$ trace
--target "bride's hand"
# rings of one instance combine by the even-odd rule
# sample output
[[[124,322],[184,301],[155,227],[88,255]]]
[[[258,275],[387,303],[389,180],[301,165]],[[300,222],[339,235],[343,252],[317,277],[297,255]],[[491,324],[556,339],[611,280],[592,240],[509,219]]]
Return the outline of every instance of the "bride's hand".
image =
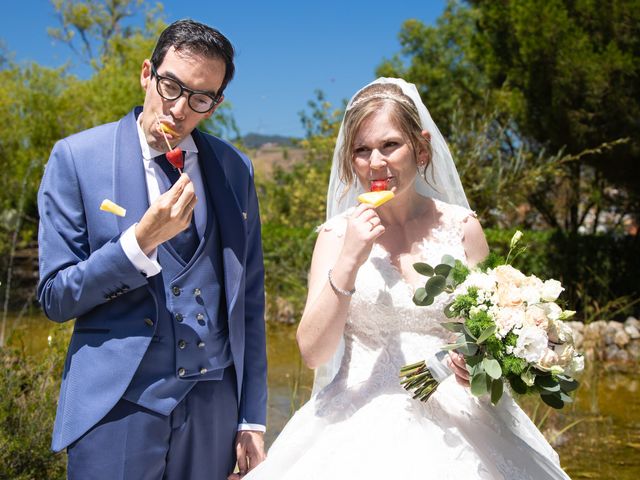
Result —
[[[358,268],[366,261],[371,251],[375,239],[384,233],[385,229],[375,209],[369,205],[365,204],[360,204],[354,211],[348,220],[343,247],[342,246],[341,256],[354,262]]]
[[[449,352],[448,365],[453,372],[458,383],[466,387],[470,386],[469,377],[470,379],[469,373],[466,367],[466,363],[463,355],[452,351]]]

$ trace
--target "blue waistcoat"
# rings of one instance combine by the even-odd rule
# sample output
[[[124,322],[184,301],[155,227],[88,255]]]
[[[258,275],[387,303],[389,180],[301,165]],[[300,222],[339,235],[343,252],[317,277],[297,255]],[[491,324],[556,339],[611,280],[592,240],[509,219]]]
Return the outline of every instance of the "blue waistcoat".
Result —
[[[221,282],[223,275],[220,253],[219,227],[212,205],[207,197],[207,228],[198,248],[187,265],[167,241],[158,247],[158,259],[163,271],[150,279],[155,298],[159,305],[166,304],[166,309],[159,308],[158,325],[154,336],[123,398],[167,416],[199,380],[220,380],[226,367],[232,364],[224,292]]]

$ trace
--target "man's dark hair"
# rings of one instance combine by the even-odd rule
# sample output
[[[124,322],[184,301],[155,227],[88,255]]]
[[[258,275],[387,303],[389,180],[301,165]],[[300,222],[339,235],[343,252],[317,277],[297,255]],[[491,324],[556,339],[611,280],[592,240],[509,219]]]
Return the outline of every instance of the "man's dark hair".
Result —
[[[186,19],[177,21],[168,26],[160,35],[151,57],[151,63],[158,69],[162,63],[168,50],[172,47],[177,51],[185,51],[191,54],[201,55],[210,58],[215,58],[223,60],[225,64],[225,75],[217,95],[222,94],[227,85],[233,77],[235,70],[234,61],[234,49],[230,41],[221,33],[217,30],[201,23]]]

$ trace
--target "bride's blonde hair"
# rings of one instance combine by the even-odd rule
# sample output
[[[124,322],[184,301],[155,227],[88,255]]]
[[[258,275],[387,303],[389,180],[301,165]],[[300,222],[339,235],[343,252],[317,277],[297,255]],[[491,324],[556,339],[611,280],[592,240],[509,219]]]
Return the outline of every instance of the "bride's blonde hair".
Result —
[[[346,185],[350,187],[355,183],[355,174],[353,168],[353,150],[356,136],[364,120],[374,113],[380,111],[383,107],[388,107],[389,116],[394,125],[401,131],[403,136],[410,146],[417,164],[417,154],[422,151],[427,152],[427,162],[420,167],[424,167],[424,172],[431,161],[432,151],[429,141],[422,136],[422,128],[418,111],[414,103],[402,90],[398,85],[392,84],[375,83],[368,86],[358,93],[346,110],[344,121],[344,142],[340,151],[339,178]]]

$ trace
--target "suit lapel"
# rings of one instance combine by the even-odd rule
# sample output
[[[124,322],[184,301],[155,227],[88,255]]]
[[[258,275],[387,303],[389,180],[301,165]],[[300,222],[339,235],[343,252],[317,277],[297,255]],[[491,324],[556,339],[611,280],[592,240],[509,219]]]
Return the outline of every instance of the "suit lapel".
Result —
[[[198,156],[203,178],[211,200],[219,226],[224,275],[224,290],[230,319],[240,285],[243,273],[243,261],[245,246],[245,228],[242,213],[221,162],[219,157],[210,144],[198,131],[194,130],[192,134],[199,152]]]
[[[141,111],[141,107],[137,107],[119,121],[115,135],[115,143],[113,163],[113,196],[116,203],[127,210],[126,217],[118,217],[118,226],[121,232],[140,220],[149,206],[144,167],[136,123],[136,119]]]

